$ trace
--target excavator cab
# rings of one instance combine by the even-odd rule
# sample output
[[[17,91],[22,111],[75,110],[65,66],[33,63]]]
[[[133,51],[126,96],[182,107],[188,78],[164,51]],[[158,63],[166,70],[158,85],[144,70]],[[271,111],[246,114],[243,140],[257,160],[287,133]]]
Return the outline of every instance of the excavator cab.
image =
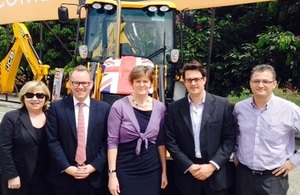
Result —
[[[149,57],[157,64],[162,64],[164,60],[164,56],[168,50],[174,49],[174,19],[175,15],[174,10],[171,10],[164,12],[158,10],[151,12],[145,6],[138,9],[131,7],[127,7],[123,6],[126,2],[122,3],[122,10],[120,33],[120,52],[121,56],[128,55],[142,57]],[[98,9],[93,8],[93,6],[88,8],[86,23],[86,31],[85,38],[86,44],[89,48],[90,60],[93,61],[100,59],[104,59],[114,56],[114,47],[116,43],[115,31],[116,29],[116,8],[112,6],[111,10],[106,10],[104,6]],[[155,56],[153,56],[157,51],[161,51]],[[162,51],[162,48],[166,49]]]
[[[103,90],[104,82],[107,75],[107,61],[115,60],[113,64],[128,64],[127,60],[138,62],[144,61],[152,61],[157,77],[157,82],[154,87],[154,94],[158,94],[160,100],[164,102],[173,100],[174,88],[177,76],[179,51],[175,46],[175,25],[177,9],[174,3],[166,1],[142,1],[98,0],[86,0],[82,7],[86,9],[85,32],[84,43],[87,47],[87,54],[85,60],[93,75],[94,83],[94,98],[103,99],[105,95],[126,95]],[[115,69],[116,75],[125,69],[121,67]],[[58,11],[66,11],[66,7],[61,7]],[[67,16],[67,13],[60,13],[59,16]],[[137,63],[133,63],[134,65],[141,65]],[[127,71],[128,67],[124,67]]]
[[[85,29],[85,43],[88,47],[88,54],[87,61],[91,64],[100,62],[101,66],[105,68],[103,65],[106,59],[115,58],[115,52],[116,44],[120,44],[119,51],[121,61],[128,59],[123,57],[130,56],[143,61],[148,60],[153,62],[158,74],[160,68],[160,75],[157,75],[159,81],[157,84],[155,92],[160,93],[165,93],[164,97],[159,97],[163,101],[167,98],[172,99],[176,65],[170,59],[170,53],[175,47],[175,32],[176,6],[170,2],[141,1],[135,2],[121,1],[121,14],[119,43],[116,35],[118,15],[117,14],[117,6],[114,1],[87,1],[85,6],[87,9]],[[111,94],[102,90],[101,83],[99,87],[100,93],[107,95]],[[102,80],[106,75],[102,70]]]

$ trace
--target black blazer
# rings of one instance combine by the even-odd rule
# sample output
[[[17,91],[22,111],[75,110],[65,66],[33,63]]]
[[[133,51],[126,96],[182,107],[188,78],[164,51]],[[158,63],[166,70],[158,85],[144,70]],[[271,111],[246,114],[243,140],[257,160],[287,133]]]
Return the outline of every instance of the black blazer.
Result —
[[[2,186],[7,186],[8,180],[19,176],[21,181],[21,187],[25,194],[28,189],[30,183],[36,166],[37,156],[39,147],[44,147],[43,151],[47,152],[47,146],[46,139],[42,144],[38,145],[36,132],[35,132],[29,117],[28,110],[24,107],[19,109],[11,111],[5,114],[2,120],[0,128],[0,160],[1,180]],[[39,159],[40,168],[45,167],[39,170],[46,170],[48,166],[49,159],[49,155],[43,155],[44,159]],[[43,133],[41,137],[46,137]],[[5,187],[3,190],[7,190]]]
[[[48,178],[50,182],[56,185],[71,185],[73,178],[64,172],[63,171],[70,166],[76,165],[75,158],[77,143],[77,135],[75,115],[73,97],[66,97],[68,98],[53,102],[50,107],[46,129],[49,148],[52,161],[50,166]],[[87,159],[86,163],[92,165],[97,171],[91,174],[87,178],[94,187],[100,187],[100,182],[101,174],[107,162],[107,119],[110,108],[110,105],[104,102],[91,99],[88,127],[88,132],[86,150]],[[107,171],[103,174],[107,175]]]
[[[203,113],[201,125],[200,142],[201,151],[203,163],[207,163],[211,160],[220,165],[220,169],[214,172],[212,176],[208,180],[211,189],[220,190],[227,188],[232,184],[233,174],[229,165],[229,158],[233,151],[235,143],[235,131],[232,113],[232,108],[226,99],[206,92],[206,94]],[[193,136],[192,122],[191,121],[188,98],[185,97],[175,102],[171,103],[168,107],[166,126],[166,146],[174,161],[175,167],[175,180],[178,188],[185,193],[191,190],[194,178],[189,172],[183,173],[196,161],[194,149],[195,147]]]

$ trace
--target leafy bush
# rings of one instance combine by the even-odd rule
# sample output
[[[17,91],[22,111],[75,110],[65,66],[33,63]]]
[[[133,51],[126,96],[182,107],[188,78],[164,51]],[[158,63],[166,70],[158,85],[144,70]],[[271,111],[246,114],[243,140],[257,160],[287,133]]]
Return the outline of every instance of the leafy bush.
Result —
[[[299,94],[292,91],[288,89],[281,89],[277,88],[274,90],[274,94],[285,99],[290,101],[293,102],[299,106],[300,106],[300,98]],[[230,95],[228,97],[229,102],[233,105],[242,100],[246,99],[250,97],[252,97],[252,93],[247,89],[246,88],[240,96]]]

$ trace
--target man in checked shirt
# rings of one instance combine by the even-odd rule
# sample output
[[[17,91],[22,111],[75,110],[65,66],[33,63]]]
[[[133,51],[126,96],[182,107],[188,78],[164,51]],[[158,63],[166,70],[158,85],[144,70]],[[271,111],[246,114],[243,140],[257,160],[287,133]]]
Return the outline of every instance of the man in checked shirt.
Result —
[[[295,147],[295,142],[294,133],[300,130],[300,108],[295,104],[274,95],[273,91],[276,87],[277,83],[276,78],[276,73],[273,67],[269,65],[258,65],[252,69],[250,80],[250,86],[253,96],[236,104],[233,112],[237,125],[237,145],[235,154],[236,176],[236,195],[286,195],[289,187],[288,180],[288,173],[300,164],[300,151],[294,153]]]

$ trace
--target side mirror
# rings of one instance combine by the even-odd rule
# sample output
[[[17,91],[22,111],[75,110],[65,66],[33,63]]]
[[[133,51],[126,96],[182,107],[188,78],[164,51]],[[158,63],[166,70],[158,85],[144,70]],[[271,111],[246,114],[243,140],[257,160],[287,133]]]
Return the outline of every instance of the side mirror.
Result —
[[[177,63],[178,61],[180,52],[179,49],[172,49],[170,53],[171,55],[170,56],[172,64],[173,63]]]
[[[87,45],[80,45],[79,48],[79,52],[80,56],[82,59],[86,59],[88,56],[88,49]]]
[[[64,6],[60,6],[58,9],[58,13],[59,21],[62,23],[67,23],[69,20],[68,8]]]

